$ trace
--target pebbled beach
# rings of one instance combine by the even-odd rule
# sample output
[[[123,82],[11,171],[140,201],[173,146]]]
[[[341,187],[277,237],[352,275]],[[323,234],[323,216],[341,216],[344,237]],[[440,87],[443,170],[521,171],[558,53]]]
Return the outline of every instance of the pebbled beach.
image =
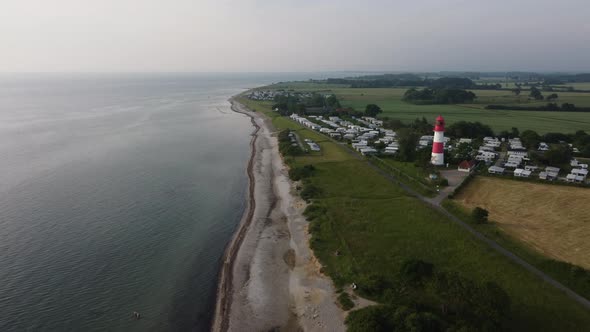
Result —
[[[296,195],[294,184],[288,179],[288,169],[280,156],[276,134],[270,120],[261,113],[251,111],[231,98],[232,110],[250,117],[255,128],[251,141],[251,155],[247,169],[249,179],[248,204],[239,226],[225,252],[220,276],[212,331],[344,331],[345,314],[337,305],[335,289],[331,280],[320,272],[320,265],[309,247],[308,224],[302,214],[307,204]]]

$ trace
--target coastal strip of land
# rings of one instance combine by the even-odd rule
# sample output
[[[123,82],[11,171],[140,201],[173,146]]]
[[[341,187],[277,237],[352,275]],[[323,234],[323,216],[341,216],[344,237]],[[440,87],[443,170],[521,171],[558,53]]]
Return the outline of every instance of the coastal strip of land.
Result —
[[[255,128],[251,141],[251,155],[247,169],[249,181],[248,204],[237,230],[225,253],[219,280],[215,313],[211,331],[263,331],[275,329],[290,331],[344,330],[344,313],[336,304],[336,294],[332,281],[320,272],[320,266],[309,246],[309,235],[306,221],[302,214],[306,204],[295,193],[294,185],[288,178],[287,169],[278,150],[278,144],[272,124],[263,114],[254,112],[232,99],[232,110],[250,117]]]

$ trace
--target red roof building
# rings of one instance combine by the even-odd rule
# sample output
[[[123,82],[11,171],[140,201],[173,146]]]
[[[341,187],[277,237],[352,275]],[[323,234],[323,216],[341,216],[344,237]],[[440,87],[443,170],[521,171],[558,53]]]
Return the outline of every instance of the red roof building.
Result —
[[[458,167],[458,171],[467,172],[471,172],[471,171],[474,167],[476,163],[473,160],[469,161],[465,160],[461,162]]]

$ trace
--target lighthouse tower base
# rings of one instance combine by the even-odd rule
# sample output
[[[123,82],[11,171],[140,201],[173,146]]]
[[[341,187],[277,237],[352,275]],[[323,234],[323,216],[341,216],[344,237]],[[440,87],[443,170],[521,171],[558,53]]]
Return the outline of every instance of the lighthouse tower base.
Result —
[[[431,164],[436,166],[440,166],[444,165],[444,154],[442,153],[432,153],[431,160]]]

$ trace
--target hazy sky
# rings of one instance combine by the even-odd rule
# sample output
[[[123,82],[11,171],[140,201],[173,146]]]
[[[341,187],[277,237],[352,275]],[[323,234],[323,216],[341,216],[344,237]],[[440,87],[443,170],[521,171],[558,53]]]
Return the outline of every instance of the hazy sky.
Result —
[[[0,72],[41,71],[91,72],[96,71],[297,71],[376,70],[422,71],[435,70],[536,70],[590,71],[590,0],[422,0],[372,0],[358,1],[336,0],[42,0],[0,0]]]

